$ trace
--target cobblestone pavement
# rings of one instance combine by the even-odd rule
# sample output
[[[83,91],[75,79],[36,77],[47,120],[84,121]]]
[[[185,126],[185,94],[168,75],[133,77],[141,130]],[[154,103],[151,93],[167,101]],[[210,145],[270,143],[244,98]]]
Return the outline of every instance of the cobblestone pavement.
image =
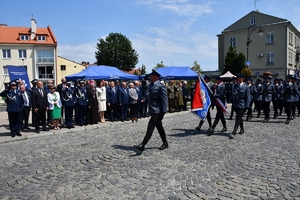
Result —
[[[131,146],[142,141],[149,118],[143,119],[134,124],[130,122],[124,123],[119,122],[76,128],[78,132],[57,134],[34,137],[24,140],[0,144],[0,199],[145,199],[300,199],[300,155],[299,118],[294,119],[289,125],[284,124],[284,116],[265,124],[261,123],[262,118],[258,119],[254,118],[252,122],[245,122],[245,134],[232,136],[228,134],[232,131],[234,121],[227,121],[228,133],[219,133],[222,128],[220,123],[212,136],[206,136],[207,122],[203,126],[203,130],[197,132],[194,128],[200,120],[189,112],[182,112],[166,115],[163,121],[169,143],[169,148],[163,151],[158,150],[162,143],[156,130],[143,154]],[[216,115],[214,110],[211,115]]]

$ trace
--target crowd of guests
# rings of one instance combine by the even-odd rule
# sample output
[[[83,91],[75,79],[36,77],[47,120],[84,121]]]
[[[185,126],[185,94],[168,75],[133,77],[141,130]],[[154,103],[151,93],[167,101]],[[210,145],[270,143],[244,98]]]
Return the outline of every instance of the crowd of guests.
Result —
[[[67,82],[64,77],[59,85],[54,85],[53,81],[49,80],[44,88],[43,83],[35,79],[31,81],[32,87],[29,89],[25,86],[23,81],[18,79],[10,82],[8,89],[1,92],[0,96],[5,97],[6,99],[9,122],[12,137],[21,136],[21,131],[29,129],[29,121],[30,111],[32,117],[31,121],[36,133],[40,133],[40,131],[48,131],[50,127],[58,131],[62,126],[70,129],[75,127],[75,125],[82,126],[90,124],[105,123],[106,119],[112,122],[119,121],[123,122],[126,121],[138,122],[138,119],[149,117],[148,106],[148,87],[149,83],[147,80],[145,87],[141,87],[141,81],[126,82],[124,81],[111,81],[77,80],[74,82]],[[185,81],[175,83],[162,81],[161,83],[168,86],[168,95],[171,100],[169,103],[170,112],[187,110],[187,100],[189,97]]]
[[[204,79],[211,92],[211,105],[210,109],[217,108],[216,116],[214,122],[212,123],[210,112],[207,113],[207,121],[209,125],[208,135],[212,134],[220,119],[223,127],[221,132],[226,132],[227,130],[226,121],[224,115],[224,107],[226,107],[226,103],[232,103],[229,120],[232,120],[235,112],[236,114],[236,119],[233,132],[232,133],[234,136],[237,132],[237,129],[240,127],[239,135],[244,133],[243,116],[245,116],[247,121],[251,121],[254,116],[253,112],[257,112],[256,118],[260,118],[263,114],[263,123],[269,122],[271,118],[275,119],[283,114],[283,111],[286,115],[286,119],[285,124],[289,124],[296,116],[300,116],[300,80],[292,75],[287,75],[284,80],[277,78],[273,79],[271,75],[264,76],[264,80],[258,79],[254,82],[249,78],[245,79],[244,75],[238,73],[236,77],[229,80],[224,80],[220,77],[217,77],[215,83],[211,82],[211,77],[205,75]],[[201,120],[195,129],[200,130],[205,120]],[[271,103],[274,109],[271,110]],[[273,111],[273,117],[270,112]]]

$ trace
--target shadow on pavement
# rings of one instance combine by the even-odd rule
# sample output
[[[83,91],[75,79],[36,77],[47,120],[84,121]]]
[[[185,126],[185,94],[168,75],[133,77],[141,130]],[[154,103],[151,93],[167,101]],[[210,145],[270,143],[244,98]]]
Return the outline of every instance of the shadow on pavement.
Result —
[[[207,135],[208,133],[207,131],[201,130],[200,131],[192,129],[173,129],[171,130],[183,131],[182,133],[172,134],[168,136],[180,137],[184,137],[196,135]],[[212,136],[221,136],[228,137],[228,139],[233,139],[233,137],[228,133],[221,133],[215,132],[210,135]],[[210,137],[209,135],[208,137]]]

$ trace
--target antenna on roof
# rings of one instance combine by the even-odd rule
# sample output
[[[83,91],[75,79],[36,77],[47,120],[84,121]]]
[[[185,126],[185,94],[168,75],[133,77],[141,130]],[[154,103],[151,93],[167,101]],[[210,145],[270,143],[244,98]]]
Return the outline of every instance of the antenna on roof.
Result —
[[[257,9],[256,5],[258,1],[261,1],[259,0],[254,0],[253,6],[254,4],[255,11],[257,11]]]

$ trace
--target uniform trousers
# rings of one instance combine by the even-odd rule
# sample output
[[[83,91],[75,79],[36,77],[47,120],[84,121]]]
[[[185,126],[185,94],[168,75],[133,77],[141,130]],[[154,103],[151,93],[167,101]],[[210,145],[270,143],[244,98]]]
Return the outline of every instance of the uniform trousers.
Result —
[[[236,113],[236,118],[234,128],[236,131],[240,125],[241,130],[242,130],[244,129],[243,124],[243,117],[242,119],[244,112],[244,108],[234,108],[234,110]]]
[[[274,110],[274,117],[277,117],[278,115],[279,104],[279,100],[273,100],[272,102]]]
[[[121,120],[127,120],[128,106],[128,104],[122,104],[121,107]]]
[[[64,109],[65,115],[65,125],[68,127],[72,126],[73,110],[74,107],[72,106],[65,106],[65,111]]]
[[[292,103],[293,102],[284,102],[285,113],[287,114],[287,120],[290,120],[291,118]]]
[[[142,144],[146,145],[150,139],[153,133],[155,127],[156,127],[158,131],[163,142],[164,144],[166,141],[166,136],[165,131],[162,124],[162,120],[164,116],[164,113],[159,113],[157,114],[152,114],[148,124],[147,131],[143,141]]]
[[[11,133],[11,135],[19,134],[20,132],[21,127],[20,126],[20,112],[8,112],[9,125]]]
[[[265,117],[265,119],[268,119],[270,116],[269,117],[270,113],[270,102],[271,104],[270,100],[269,102],[262,101],[262,106]]]
[[[292,103],[292,112],[291,114],[294,118],[296,116],[297,102],[295,101],[293,102]]]
[[[221,108],[218,106],[216,106],[217,110],[216,117],[213,124],[213,128],[215,128],[219,121],[220,119],[224,128],[226,127],[226,123],[224,115],[222,108]]]
[[[108,115],[111,121],[113,121],[117,119],[117,103],[112,104],[111,102],[110,104],[107,108]]]
[[[85,105],[78,105],[78,123],[81,125],[86,125],[87,121],[86,120],[87,110],[87,106]]]

